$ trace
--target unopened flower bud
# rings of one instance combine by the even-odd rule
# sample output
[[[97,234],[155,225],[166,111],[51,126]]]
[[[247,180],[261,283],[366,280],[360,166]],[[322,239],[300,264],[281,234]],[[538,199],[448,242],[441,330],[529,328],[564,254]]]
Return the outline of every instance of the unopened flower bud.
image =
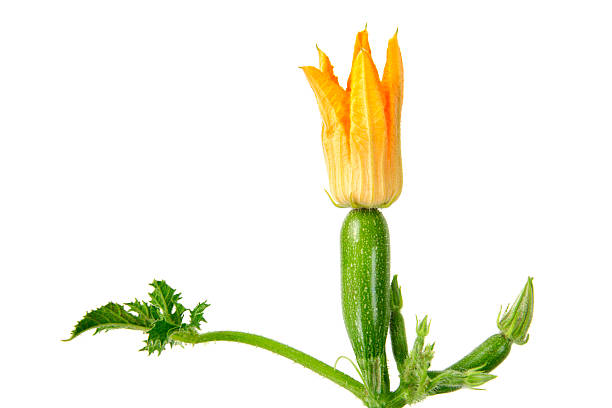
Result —
[[[532,282],[533,278],[529,277],[528,280],[521,293],[512,306],[507,308],[502,317],[498,316],[497,325],[502,334],[516,344],[521,345],[525,344],[529,338],[528,330],[533,317],[534,303],[534,294]]]

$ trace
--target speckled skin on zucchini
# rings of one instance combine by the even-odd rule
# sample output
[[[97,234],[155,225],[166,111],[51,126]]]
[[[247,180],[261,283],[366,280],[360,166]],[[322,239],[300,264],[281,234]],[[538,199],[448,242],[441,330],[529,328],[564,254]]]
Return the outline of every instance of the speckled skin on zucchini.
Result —
[[[470,369],[476,369],[486,373],[490,372],[504,361],[511,351],[511,347],[513,342],[502,334],[498,333],[489,337],[466,356],[448,368],[449,369],[459,371],[466,371]],[[434,394],[440,394],[455,391],[462,388],[455,386],[447,386],[441,385],[435,389]],[[428,371],[429,378],[435,377],[440,372],[436,371]]]
[[[387,224],[381,212],[376,209],[354,209],[347,215],[341,230],[341,272],[342,306],[345,325],[368,391],[372,397],[389,392],[389,383],[385,347],[390,317],[390,257],[389,234]]]

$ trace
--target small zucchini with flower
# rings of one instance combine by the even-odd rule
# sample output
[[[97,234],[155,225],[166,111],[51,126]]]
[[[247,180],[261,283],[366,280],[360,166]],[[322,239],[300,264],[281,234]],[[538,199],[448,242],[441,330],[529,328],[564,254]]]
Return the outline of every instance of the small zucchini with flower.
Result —
[[[343,317],[346,329],[369,394],[374,399],[389,391],[389,381],[385,348],[390,316],[390,287],[389,236],[387,224],[380,211],[373,209],[355,209],[350,212],[343,223],[341,231],[341,293]]]
[[[491,336],[469,354],[445,370],[437,371],[429,370],[434,354],[434,345],[426,343],[430,322],[429,318],[417,319],[415,328],[416,334],[412,346],[408,346],[405,321],[402,315],[403,302],[397,276],[390,280],[390,242],[388,225],[380,209],[387,207],[397,200],[402,190],[402,164],[400,150],[400,124],[403,93],[403,65],[396,32],[388,44],[386,64],[381,78],[372,59],[367,30],[357,34],[351,70],[346,87],[340,85],[328,57],[319,49],[319,67],[302,67],[307,79],[314,92],[323,122],[322,141],[329,178],[329,196],[336,207],[351,208],[342,225],[340,236],[340,265],[342,312],[347,333],[355,355],[360,381],[332,366],[292,347],[266,337],[238,331],[201,331],[205,311],[209,305],[204,301],[189,309],[180,303],[181,295],[164,281],[156,280],[151,284],[153,290],[146,301],[138,300],[122,304],[112,302],[89,312],[78,322],[71,335],[70,340],[89,330],[95,330],[94,334],[113,329],[140,330],[146,334],[144,352],[161,354],[168,346],[223,341],[241,343],[264,349],[282,356],[307,368],[349,391],[369,408],[397,408],[420,401],[429,396],[453,391],[463,388],[476,388],[496,377],[489,373],[508,356],[512,344],[525,344],[533,313],[533,286],[530,278],[518,299],[498,320],[499,333]],[[391,392],[386,349],[388,336],[399,375],[399,386]]]
[[[530,277],[519,296],[511,306],[507,307],[503,315],[498,315],[497,325],[500,332],[493,335],[488,338],[467,355],[446,369],[464,372],[476,369],[486,373],[490,372],[502,363],[510,353],[513,344],[522,345],[526,344],[529,338],[528,332],[533,315],[534,301],[533,278]],[[431,394],[440,394],[455,391],[462,387],[459,386],[440,384]],[[440,373],[435,371],[429,371],[429,376],[433,378]]]
[[[466,356],[444,370],[438,371],[428,370],[433,356],[433,345],[424,346],[424,340],[430,330],[426,318],[417,322],[417,335],[412,350],[408,351],[403,318],[401,314],[402,298],[396,276],[392,283],[392,316],[390,324],[391,343],[400,376],[400,384],[397,390],[393,392],[391,399],[387,406],[392,407],[399,407],[417,402],[429,396],[451,392],[464,388],[476,388],[495,378],[490,372],[504,361],[510,352],[512,344],[524,345],[529,337],[528,332],[533,315],[534,297],[532,278],[528,278],[527,282],[512,306],[508,307],[497,323],[500,332],[489,337]]]
[[[319,67],[302,67],[315,95],[323,121],[322,141],[329,177],[330,195],[336,206],[353,208],[345,218],[341,231],[341,293],[344,322],[369,395],[375,399],[389,391],[389,383],[385,347],[390,316],[390,255],[389,232],[385,218],[377,208],[389,206],[400,196],[402,185],[402,170],[400,148],[400,117],[403,93],[403,67],[396,33],[389,42],[386,65],[381,80],[371,56],[368,34],[365,30],[358,34],[354,49],[352,65],[346,88],[341,87],[328,57],[319,49]]]

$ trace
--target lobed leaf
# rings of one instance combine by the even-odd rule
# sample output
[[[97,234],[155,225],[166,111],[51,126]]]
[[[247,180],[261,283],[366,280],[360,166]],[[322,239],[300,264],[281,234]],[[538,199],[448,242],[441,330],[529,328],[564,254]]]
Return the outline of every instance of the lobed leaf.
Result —
[[[151,321],[142,317],[136,316],[130,313],[120,304],[110,302],[105,305],[89,312],[77,323],[71,334],[71,337],[66,340],[71,340],[88,330],[95,329],[95,334],[112,329],[129,329],[147,331],[151,326]]]
[[[205,309],[210,306],[210,305],[205,302],[199,302],[190,312],[190,321],[189,326],[199,330],[202,322],[207,323],[203,316]]]
[[[165,348],[168,344],[172,345],[173,343],[170,338],[171,334],[181,328],[179,326],[169,323],[164,320],[158,320],[148,332],[148,336],[145,347],[140,351],[147,351],[149,355],[155,352],[159,355]]]
[[[160,318],[160,310],[156,306],[150,305],[146,302],[135,299],[134,302],[129,302],[125,304],[128,308],[129,311],[134,313],[141,318],[151,323],[151,325]]]
[[[160,308],[165,317],[174,317],[174,314],[178,311],[177,304],[181,306],[183,313],[185,309],[178,303],[181,297],[180,293],[176,293],[176,290],[172,288],[164,281],[155,280],[149,285],[154,287],[154,291],[149,294],[152,304]]]
[[[155,352],[159,354],[164,350],[167,345],[172,346],[178,342],[172,340],[172,334],[181,330],[192,333],[197,332],[202,322],[206,322],[203,315],[205,310],[209,305],[205,302],[200,302],[191,310],[187,309],[179,302],[181,295],[164,281],[154,280],[151,284],[154,289],[150,294],[150,303],[136,299],[123,305],[111,302],[86,314],[76,325],[68,341],[87,331],[95,328],[95,334],[101,331],[124,328],[145,331],[148,335],[143,350],[151,354]],[[183,317],[186,310],[190,310],[190,323],[183,323]]]

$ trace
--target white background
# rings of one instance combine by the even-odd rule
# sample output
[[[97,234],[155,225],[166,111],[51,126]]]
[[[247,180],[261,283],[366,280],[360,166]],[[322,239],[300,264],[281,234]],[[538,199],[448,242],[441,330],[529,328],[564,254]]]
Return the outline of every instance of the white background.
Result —
[[[221,343],[172,350],[154,358],[140,352],[142,334],[117,331],[61,343],[84,312],[112,300],[125,302],[146,295],[150,280],[161,277],[183,292],[186,306],[208,298],[206,330],[243,330],[270,336],[332,363],[340,355],[353,355],[340,316],[338,230],[347,211],[332,207],[324,192],[327,182],[320,140],[320,120],[314,97],[298,65],[317,65],[316,43],[328,53],[342,82],[347,78],[355,35],[367,21],[374,58],[382,72],[387,42],[397,28],[405,66],[405,93],[402,128],[405,185],[400,201],[385,211],[392,238],[392,272],[400,275],[411,338],[414,314],[433,317],[430,340],[436,342],[435,368],[444,368],[494,332],[498,307],[514,300],[529,274],[535,277],[535,312],[529,344],[515,348],[485,392],[465,391],[428,399],[423,407],[606,406],[609,372],[610,274],[612,270],[612,12],[607,1],[327,1],[300,2],[6,1],[0,5],[0,249],[2,345],[0,405],[8,407],[157,407],[180,406],[357,407],[361,404],[350,393],[280,357],[242,345]],[[347,362],[340,367],[355,376]]]

